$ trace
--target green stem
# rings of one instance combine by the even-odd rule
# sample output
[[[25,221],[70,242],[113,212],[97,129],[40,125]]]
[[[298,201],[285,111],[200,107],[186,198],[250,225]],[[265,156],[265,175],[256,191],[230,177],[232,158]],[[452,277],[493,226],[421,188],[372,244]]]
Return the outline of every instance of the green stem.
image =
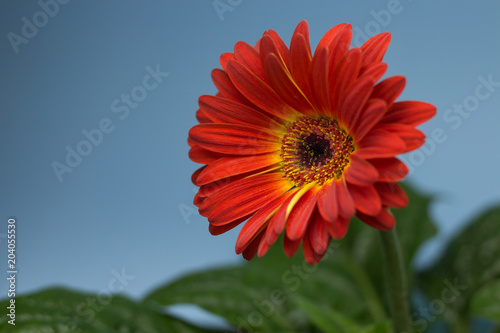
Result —
[[[374,321],[375,322],[381,322],[387,319],[387,315],[385,311],[381,301],[371,281],[364,270],[360,266],[356,260],[351,255],[347,255],[345,262],[351,273],[351,275],[356,281],[358,285]]]
[[[400,243],[395,228],[390,231],[379,231],[385,259],[386,275],[388,283],[389,293],[389,299],[393,323],[394,329],[396,333],[410,333],[411,331],[409,320],[409,307],[406,274],[403,262],[403,258]]]

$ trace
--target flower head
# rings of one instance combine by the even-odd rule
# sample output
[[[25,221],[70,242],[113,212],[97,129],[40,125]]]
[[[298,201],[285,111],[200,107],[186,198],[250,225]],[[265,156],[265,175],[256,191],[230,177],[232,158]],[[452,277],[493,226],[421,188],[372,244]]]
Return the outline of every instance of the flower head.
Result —
[[[389,208],[404,208],[408,203],[407,196],[396,182],[405,177],[409,169],[396,156],[418,148],[424,143],[425,135],[415,127],[433,116],[437,109],[428,103],[416,101],[394,102],[405,86],[404,76],[393,76],[378,82],[388,67],[382,60],[390,41],[390,33],[375,35],[359,48],[349,49],[353,30],[349,24],[340,24],[328,31],[320,41],[314,53],[311,52],[307,22],[303,21],[296,27],[289,48],[273,30],[266,31],[254,47],[244,42],[237,42],[233,53],[224,53],[220,59],[222,69],[212,70],[212,79],[219,92],[214,96],[206,95],[199,97],[198,124],[189,131],[190,159],[204,165],[193,174],[191,181],[200,188],[193,201],[202,215],[208,218],[210,232],[215,235],[223,233],[245,222],[236,243],[236,251],[248,259],[265,254],[280,234],[284,232],[284,249],[288,256],[294,255],[301,243],[306,260],[311,264],[317,263],[325,253],[332,238],[341,238],[346,234],[350,219],[355,216],[376,229],[390,230],[396,222]]]

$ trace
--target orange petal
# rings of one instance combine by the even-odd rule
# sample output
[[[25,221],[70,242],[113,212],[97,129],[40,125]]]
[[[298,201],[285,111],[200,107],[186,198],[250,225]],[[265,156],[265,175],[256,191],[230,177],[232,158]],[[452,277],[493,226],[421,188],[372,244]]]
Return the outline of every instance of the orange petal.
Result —
[[[238,155],[247,155],[267,153],[279,150],[279,145],[280,137],[270,131],[248,126],[233,124],[219,124],[212,123],[208,124],[200,124],[192,127],[189,133],[189,137],[198,145],[204,148],[218,153]]]

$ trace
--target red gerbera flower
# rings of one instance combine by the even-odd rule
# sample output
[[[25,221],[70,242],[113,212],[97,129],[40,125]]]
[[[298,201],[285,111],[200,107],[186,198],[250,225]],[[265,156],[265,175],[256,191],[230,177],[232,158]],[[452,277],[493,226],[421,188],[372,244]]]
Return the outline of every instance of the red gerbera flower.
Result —
[[[342,238],[346,233],[350,219],[355,215],[370,226],[382,230],[394,228],[395,220],[389,208],[402,208],[408,204],[407,196],[396,182],[405,177],[409,169],[395,156],[419,148],[424,142],[425,135],[415,127],[433,116],[437,110],[431,104],[415,101],[394,102],[405,86],[404,76],[393,76],[377,83],[388,67],[382,60],[390,41],[390,33],[376,35],[359,48],[349,49],[352,32],[350,24],[340,24],[328,31],[321,40],[315,52],[311,53],[307,21],[302,21],[295,30],[289,49],[275,31],[268,30],[254,47],[241,41],[236,44],[233,53],[222,54],[220,61],[222,68],[212,70],[212,79],[219,92],[214,96],[206,95],[199,97],[198,124],[189,131],[190,159],[204,165],[193,174],[193,183],[200,187],[194,201],[201,215],[208,218],[210,232],[215,235],[223,233],[246,221],[236,242],[236,251],[249,260],[256,254],[263,256],[284,230],[284,247],[286,255],[293,256],[302,242],[304,255],[308,263],[315,264],[323,257],[332,238]]]

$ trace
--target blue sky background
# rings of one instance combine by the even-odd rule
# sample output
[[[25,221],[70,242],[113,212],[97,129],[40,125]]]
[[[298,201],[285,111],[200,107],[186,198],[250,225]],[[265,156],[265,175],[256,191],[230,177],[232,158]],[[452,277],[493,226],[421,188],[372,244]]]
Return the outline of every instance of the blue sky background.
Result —
[[[210,79],[210,71],[218,66],[219,55],[231,50],[239,39],[253,44],[266,29],[275,29],[288,44],[295,27],[302,18],[309,21],[313,47],[327,30],[338,23],[351,22],[359,39],[380,31],[392,32],[392,41],[385,58],[390,67],[386,75],[401,74],[407,76],[407,86],[400,100],[425,100],[438,106],[438,116],[421,128],[431,137],[434,130],[441,133],[435,147],[402,157],[412,166],[409,181],[425,193],[437,196],[431,212],[439,228],[439,236],[421,252],[418,263],[423,266],[438,255],[441,244],[475,214],[500,200],[499,154],[500,92],[500,1],[446,1],[414,0],[352,1],[232,0],[231,10],[218,15],[211,1],[72,1],[50,8],[54,17],[40,14],[42,4],[55,1],[1,1],[0,6],[0,219],[0,238],[2,251],[7,257],[5,237],[8,216],[17,218],[18,292],[25,293],[49,286],[60,285],[96,292],[107,288],[115,273],[124,270],[131,278],[121,291],[137,299],[160,284],[194,270],[242,261],[233,251],[239,228],[216,238],[208,234],[208,221],[194,213],[192,201],[196,188],[190,182],[191,173],[199,166],[188,160],[187,132],[194,123],[198,96],[217,92]],[[112,128],[71,173],[64,173],[60,182],[52,167],[54,161],[65,164],[68,146],[74,150],[85,137],[81,131],[98,128],[103,119]],[[40,25],[27,42],[14,48],[8,37],[12,33],[22,36],[23,19]],[[150,91],[141,88],[148,67],[166,73]],[[126,116],[121,96],[132,92],[143,98]],[[454,104],[465,104],[472,110],[461,115],[453,111]],[[0,295],[8,289],[5,279],[0,279]],[[481,82],[488,79],[497,83],[487,89]],[[483,99],[474,98],[478,84]],[[113,112],[113,102],[121,111]],[[6,270],[6,258],[1,265]]]

